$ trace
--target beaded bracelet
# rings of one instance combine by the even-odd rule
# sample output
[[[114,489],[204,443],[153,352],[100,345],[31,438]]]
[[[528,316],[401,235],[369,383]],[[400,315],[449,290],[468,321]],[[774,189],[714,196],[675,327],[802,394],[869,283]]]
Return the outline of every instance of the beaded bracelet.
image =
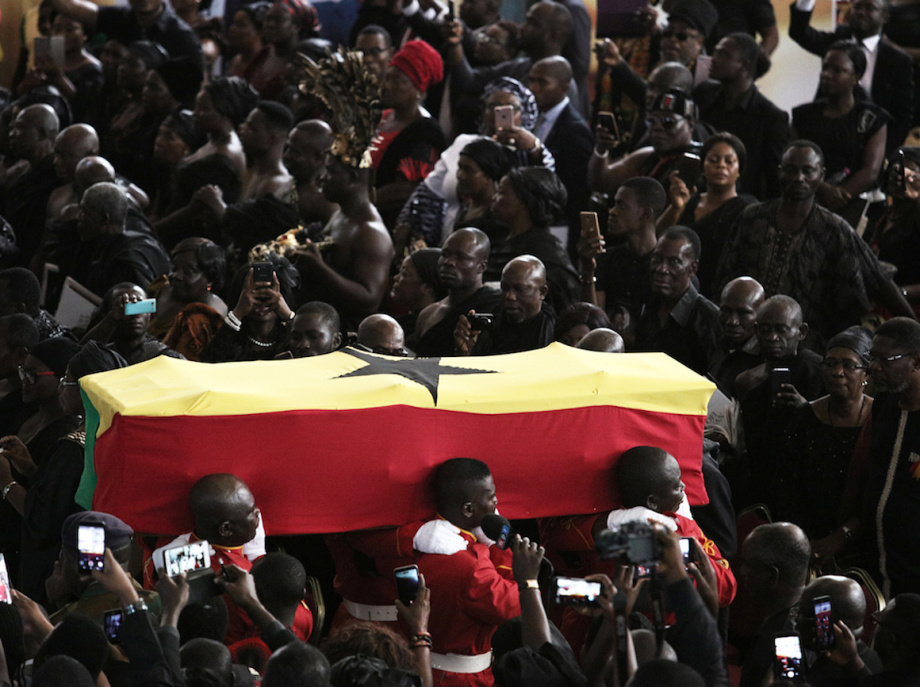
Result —
[[[421,632],[411,637],[410,642],[410,646],[413,648],[426,648],[430,649],[432,646],[432,639],[430,633],[426,632]]]

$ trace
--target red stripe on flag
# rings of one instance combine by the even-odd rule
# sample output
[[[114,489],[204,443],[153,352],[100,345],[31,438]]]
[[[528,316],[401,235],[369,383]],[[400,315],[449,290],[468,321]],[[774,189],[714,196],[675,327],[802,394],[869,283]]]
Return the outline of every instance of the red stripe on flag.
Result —
[[[139,532],[170,534],[190,531],[192,526],[187,497],[194,481],[213,472],[231,472],[250,484],[270,534],[334,532],[401,524],[429,516],[433,511],[430,480],[433,468],[450,457],[475,457],[489,464],[496,482],[500,512],[511,519],[596,512],[614,506],[611,466],[623,451],[639,444],[663,447],[679,459],[690,504],[708,503],[700,471],[703,417],[599,406],[565,410],[489,415],[393,406],[382,408],[326,411],[302,410],[268,414],[208,417],[116,417],[111,427],[96,441],[94,460],[98,481],[93,499],[93,509],[118,515]]]

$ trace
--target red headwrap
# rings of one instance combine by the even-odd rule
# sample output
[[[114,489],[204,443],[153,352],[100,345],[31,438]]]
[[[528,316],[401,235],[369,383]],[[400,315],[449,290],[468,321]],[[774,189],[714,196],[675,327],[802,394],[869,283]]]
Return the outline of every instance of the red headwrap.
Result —
[[[305,0],[275,0],[275,4],[282,6],[292,17],[299,26],[300,37],[304,37],[315,31],[319,30],[319,22],[317,12],[310,3]]]
[[[421,40],[413,40],[406,43],[392,59],[389,64],[399,69],[408,76],[419,91],[425,93],[430,85],[440,82],[443,78],[443,61],[439,53],[427,43]]]

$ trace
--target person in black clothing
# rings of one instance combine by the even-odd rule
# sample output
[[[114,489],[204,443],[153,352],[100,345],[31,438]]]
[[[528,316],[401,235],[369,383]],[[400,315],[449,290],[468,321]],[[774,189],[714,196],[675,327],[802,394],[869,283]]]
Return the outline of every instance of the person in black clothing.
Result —
[[[512,353],[542,348],[552,342],[555,316],[552,309],[545,302],[548,290],[545,267],[540,260],[532,256],[524,255],[512,259],[502,271],[501,288],[501,306],[490,327],[484,330],[474,329],[466,315],[461,315],[454,332],[457,355],[486,355]]]
[[[699,237],[690,229],[676,225],[664,233],[651,253],[650,272],[652,299],[642,313],[636,332],[636,351],[662,351],[700,374],[706,374],[717,349],[721,329],[718,318],[718,308],[699,293],[692,283],[692,278],[698,269],[700,254]]]
[[[452,355],[454,351],[454,330],[459,318],[472,310],[479,312],[491,312],[498,306],[499,294],[495,288],[483,286],[483,277],[489,258],[491,244],[487,235],[478,229],[466,228],[455,231],[449,236],[443,246],[438,261],[438,274],[441,284],[449,291],[447,296],[423,309],[419,314],[416,326],[416,353],[420,356],[439,356]]]
[[[710,74],[711,80],[701,84],[692,92],[699,109],[700,119],[714,127],[716,131],[727,131],[739,137],[744,144],[747,160],[741,174],[741,189],[760,199],[768,199],[778,196],[780,192],[778,170],[783,150],[789,139],[789,116],[757,90],[755,81],[769,69],[770,63],[753,38],[745,33],[733,33],[720,40],[713,56]]]

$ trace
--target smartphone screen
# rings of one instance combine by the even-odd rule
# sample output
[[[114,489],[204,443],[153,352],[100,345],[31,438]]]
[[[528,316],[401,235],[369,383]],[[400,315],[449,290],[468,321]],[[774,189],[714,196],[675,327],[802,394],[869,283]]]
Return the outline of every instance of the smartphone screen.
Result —
[[[554,581],[554,590],[553,597],[556,604],[578,606],[595,606],[597,597],[601,594],[601,583],[578,578],[556,577]]]
[[[418,568],[415,564],[409,566],[399,567],[394,570],[398,599],[405,605],[411,605],[417,596],[419,587],[419,577]]]
[[[188,573],[203,569],[210,568],[210,547],[207,541],[200,541],[164,550],[164,566],[169,577],[174,577],[184,573]]]
[[[5,559],[2,553],[0,556],[0,602],[5,603],[12,603],[11,586]]]
[[[117,609],[105,612],[104,623],[104,630],[108,641],[112,644],[119,644],[119,632],[123,617],[123,610]]]
[[[96,525],[78,525],[78,567],[81,573],[88,574],[95,570],[104,571],[105,541],[105,529],[102,524]]]
[[[790,635],[777,635],[774,640],[775,653],[774,672],[776,677],[791,680],[798,679],[803,676],[802,649],[797,633]]]
[[[781,386],[787,384],[792,384],[791,373],[788,368],[774,368],[771,372],[770,378],[771,380],[771,392],[773,396],[781,392]]]
[[[820,596],[813,599],[816,633],[816,642],[819,649],[828,650],[834,647],[835,643],[835,638],[831,614],[831,599],[827,596]]]
[[[685,537],[679,540],[680,548],[685,565],[685,566],[693,561],[693,552],[691,538]]]

